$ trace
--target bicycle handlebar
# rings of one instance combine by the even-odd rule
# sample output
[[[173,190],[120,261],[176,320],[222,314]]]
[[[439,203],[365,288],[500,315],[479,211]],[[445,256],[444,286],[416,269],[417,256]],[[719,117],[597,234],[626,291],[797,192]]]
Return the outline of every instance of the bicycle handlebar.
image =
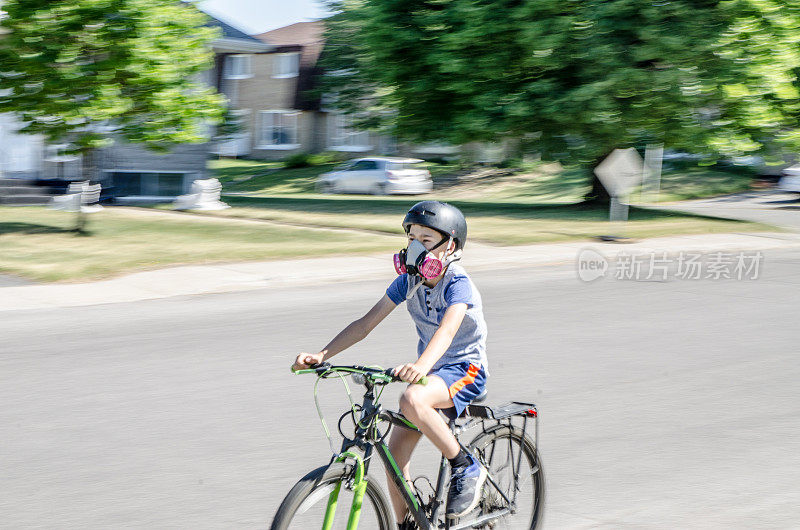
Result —
[[[323,377],[327,374],[339,372],[344,372],[354,374],[361,374],[369,377],[373,382],[382,383],[397,382],[402,380],[394,374],[392,369],[386,369],[360,366],[356,365],[339,365],[335,366],[325,362],[313,365],[306,369],[292,370],[293,373],[297,374],[316,373],[319,377]],[[426,385],[429,382],[427,376],[423,376],[416,384]]]

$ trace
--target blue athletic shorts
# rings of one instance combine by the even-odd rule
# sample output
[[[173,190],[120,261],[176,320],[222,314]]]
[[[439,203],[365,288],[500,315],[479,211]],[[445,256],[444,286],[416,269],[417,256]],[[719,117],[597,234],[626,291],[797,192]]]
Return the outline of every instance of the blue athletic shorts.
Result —
[[[485,371],[482,367],[466,362],[446,365],[430,373],[443,379],[449,390],[450,396],[456,406],[441,411],[449,418],[454,419],[461,415],[468,404],[484,390],[487,378]]]

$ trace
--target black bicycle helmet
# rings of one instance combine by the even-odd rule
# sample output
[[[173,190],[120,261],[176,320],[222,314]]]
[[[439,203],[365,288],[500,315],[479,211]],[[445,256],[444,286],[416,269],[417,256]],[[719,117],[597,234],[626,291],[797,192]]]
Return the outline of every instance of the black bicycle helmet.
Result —
[[[467,236],[467,224],[464,216],[458,208],[449,204],[437,201],[423,201],[414,205],[407,213],[402,224],[404,229],[407,234],[411,225],[416,224],[428,227],[438,231],[447,237],[453,237],[456,244],[456,250],[463,249]]]

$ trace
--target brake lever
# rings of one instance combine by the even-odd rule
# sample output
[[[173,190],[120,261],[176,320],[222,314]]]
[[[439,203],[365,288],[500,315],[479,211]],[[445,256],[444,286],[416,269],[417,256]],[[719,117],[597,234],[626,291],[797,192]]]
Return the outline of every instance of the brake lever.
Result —
[[[318,375],[320,375],[326,372],[331,369],[331,364],[328,362],[321,362],[323,363],[319,363],[312,365],[309,366],[309,369],[315,370]]]

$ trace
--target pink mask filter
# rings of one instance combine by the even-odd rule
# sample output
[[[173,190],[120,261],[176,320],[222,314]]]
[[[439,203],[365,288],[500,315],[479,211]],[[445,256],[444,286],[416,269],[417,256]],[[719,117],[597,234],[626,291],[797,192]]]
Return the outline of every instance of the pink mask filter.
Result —
[[[400,253],[395,253],[393,257],[394,268],[398,275],[405,274],[407,270],[404,262],[405,260],[405,252],[401,251]]]
[[[443,263],[439,259],[431,257],[426,257],[422,263],[418,268],[420,274],[427,279],[431,279],[435,278],[442,272],[443,268]]]

